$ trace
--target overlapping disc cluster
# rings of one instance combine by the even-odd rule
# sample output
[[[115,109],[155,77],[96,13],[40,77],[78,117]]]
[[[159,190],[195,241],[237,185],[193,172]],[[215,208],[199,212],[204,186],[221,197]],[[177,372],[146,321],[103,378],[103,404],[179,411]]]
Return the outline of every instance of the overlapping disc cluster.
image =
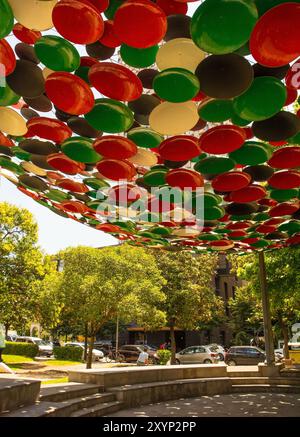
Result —
[[[250,250],[300,244],[300,123],[298,93],[300,86],[300,1],[272,0],[126,0],[0,0],[0,172],[23,192],[53,212],[103,231],[133,244],[172,249],[203,250]],[[202,205],[201,215],[196,214],[196,204]],[[188,12],[188,6],[193,6],[194,14]],[[185,209],[187,199],[192,209]]]

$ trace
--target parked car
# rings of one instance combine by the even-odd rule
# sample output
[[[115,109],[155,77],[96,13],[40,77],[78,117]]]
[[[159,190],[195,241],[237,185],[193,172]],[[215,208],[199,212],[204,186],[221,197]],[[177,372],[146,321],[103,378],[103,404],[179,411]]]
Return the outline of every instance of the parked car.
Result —
[[[281,361],[284,357],[283,349],[282,348],[280,349],[276,349],[274,350],[276,361]]]
[[[112,349],[112,348],[111,344],[108,343],[96,342],[94,344],[94,349],[98,350],[99,351],[103,352],[104,356],[108,355],[108,354]]]
[[[219,362],[219,354],[213,351],[207,346],[192,346],[187,348],[186,348],[176,354],[176,364],[210,364]]]
[[[251,346],[231,346],[225,356],[225,363],[230,366],[241,365],[256,365],[259,363],[264,362],[266,357],[265,352],[261,349],[257,347]]]
[[[37,337],[32,337],[21,336],[17,337],[16,342],[29,343],[35,344],[38,346],[39,350],[39,356],[44,356],[51,357],[53,354],[53,346],[52,344],[41,339]]]
[[[144,347],[148,348],[147,349],[147,353],[149,354],[149,363],[154,364],[158,364],[159,360],[156,354],[156,350],[149,347],[149,346],[145,345],[141,346],[142,345],[124,345],[119,348],[118,353],[123,356],[125,361],[128,362],[136,362],[141,352],[144,351]]]
[[[224,347],[220,345],[216,344],[209,344],[208,346],[211,351],[217,353],[219,356],[220,361],[224,361],[225,359],[226,351]]]
[[[97,349],[93,348],[92,354],[93,358],[94,361],[98,361],[104,357],[104,353],[101,351]],[[73,347],[80,347],[83,351],[84,354],[84,344],[79,342],[68,342],[64,344],[66,345],[64,346]]]
[[[13,342],[15,342],[16,341],[18,337],[15,335],[8,334],[6,337],[6,341]]]

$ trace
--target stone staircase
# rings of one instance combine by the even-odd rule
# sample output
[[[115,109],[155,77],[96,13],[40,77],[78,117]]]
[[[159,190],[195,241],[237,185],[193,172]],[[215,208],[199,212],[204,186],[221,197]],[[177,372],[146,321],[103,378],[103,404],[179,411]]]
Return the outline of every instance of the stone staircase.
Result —
[[[115,393],[103,393],[103,386],[90,384],[72,383],[65,385],[59,384],[46,386],[41,388],[39,400],[33,405],[24,407],[1,415],[4,417],[94,417],[106,415],[119,411],[123,407],[122,402],[116,400]]]
[[[261,392],[284,393],[300,393],[300,378],[282,377],[250,377],[242,377],[231,377],[232,389],[232,393],[248,393]]]

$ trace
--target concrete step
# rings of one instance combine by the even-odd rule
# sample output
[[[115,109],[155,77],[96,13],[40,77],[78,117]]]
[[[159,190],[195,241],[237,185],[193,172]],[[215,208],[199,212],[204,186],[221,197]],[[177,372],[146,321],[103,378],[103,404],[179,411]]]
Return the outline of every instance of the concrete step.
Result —
[[[252,377],[259,377],[260,375],[259,371],[257,370],[258,371],[248,370],[250,371],[244,370],[235,370],[235,367],[233,366],[229,366],[231,367],[227,367],[227,376],[231,378],[234,377],[247,377],[245,378]]]
[[[60,402],[48,402],[50,401],[39,402],[34,405],[30,406],[26,408],[19,409],[5,415],[5,417],[70,417],[71,414],[79,410],[96,406],[98,406],[101,404],[105,405],[114,401],[115,399],[114,394],[107,393],[107,394],[98,393],[95,394],[78,398],[67,400]]]
[[[257,384],[281,385],[288,385],[299,386],[300,388],[300,380],[296,378],[273,377],[231,377],[230,379],[232,383],[232,385]]]
[[[75,412],[71,413],[70,417],[102,417],[102,416],[111,414],[116,412],[123,408],[123,402],[115,401],[111,402],[102,404],[88,408],[84,408]]]
[[[91,384],[73,383],[69,383],[67,384],[50,384],[45,387],[41,388],[39,400],[44,402],[48,402],[50,401],[55,402],[59,402],[71,399],[78,398],[82,396],[86,396],[103,392],[103,386],[95,385]]]
[[[258,392],[285,393],[300,393],[300,386],[286,385],[282,385],[262,384],[245,384],[241,385],[233,385],[232,388],[232,393],[251,393]]]

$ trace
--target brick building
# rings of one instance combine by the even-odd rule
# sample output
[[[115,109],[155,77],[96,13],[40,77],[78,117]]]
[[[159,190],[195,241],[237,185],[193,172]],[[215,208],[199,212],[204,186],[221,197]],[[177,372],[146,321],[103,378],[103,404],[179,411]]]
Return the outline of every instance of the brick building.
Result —
[[[232,338],[232,332],[226,323],[209,330],[197,331],[188,331],[176,330],[175,335],[178,351],[186,347],[198,344],[218,343],[227,347],[230,346]],[[219,255],[218,267],[212,279],[215,289],[216,294],[222,298],[224,302],[226,316],[230,316],[230,312],[228,304],[228,300],[235,297],[235,291],[236,287],[241,285],[241,281],[234,275],[230,271],[230,264],[223,253]],[[168,328],[164,328],[158,331],[146,332],[141,328],[133,324],[127,326],[127,331],[122,337],[121,342],[129,344],[146,343],[150,345],[157,346],[168,341],[170,337]]]

